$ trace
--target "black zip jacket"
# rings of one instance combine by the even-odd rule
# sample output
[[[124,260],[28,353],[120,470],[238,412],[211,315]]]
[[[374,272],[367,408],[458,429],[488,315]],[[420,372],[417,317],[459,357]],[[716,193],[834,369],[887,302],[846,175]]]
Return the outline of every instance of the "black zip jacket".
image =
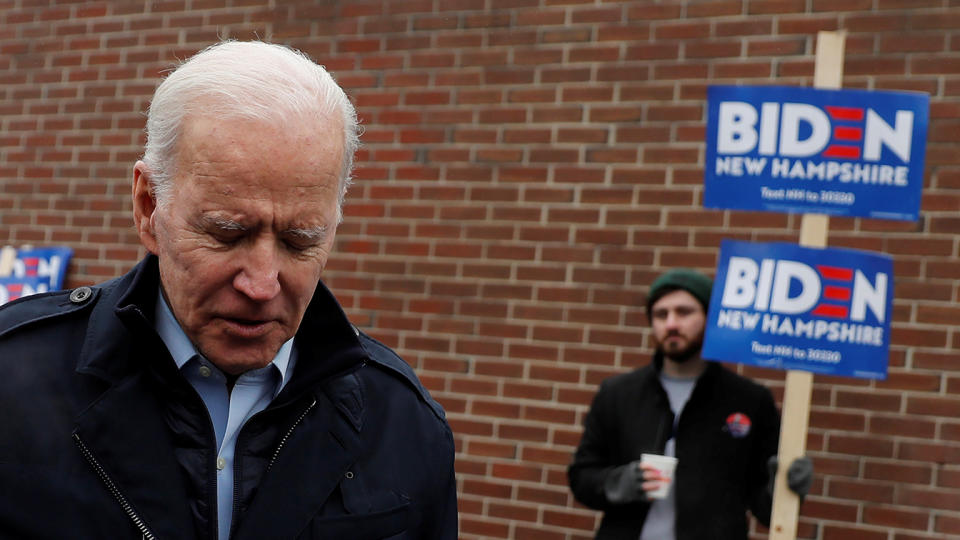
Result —
[[[677,424],[676,447],[678,462],[675,478],[677,540],[745,540],[748,533],[747,508],[764,524],[769,524],[772,499],[767,490],[767,459],[778,451],[779,416],[769,389],[727,370],[718,363],[708,362],[706,370],[698,380]],[[663,359],[656,356],[650,365],[606,380],[600,386],[586,418],[581,442],[568,469],[568,479],[575,498],[584,505],[605,512],[595,538],[606,540],[638,540],[651,503],[645,501],[616,505],[606,499],[604,481],[616,469],[641,458],[642,453],[662,454],[672,429],[674,419],[666,393],[658,378]]]
[[[0,489],[5,495],[0,508],[0,537],[23,539],[101,539],[106,538],[213,539],[217,538],[215,434],[202,400],[178,371],[151,321],[159,279],[156,258],[150,255],[128,274],[99,286],[27,297],[0,307]],[[441,408],[427,393],[409,367],[389,349],[352,328],[330,291],[320,284],[294,341],[299,357],[291,380],[267,408],[250,419],[238,435],[235,457],[234,514],[231,539],[456,539],[457,531],[453,438]]]

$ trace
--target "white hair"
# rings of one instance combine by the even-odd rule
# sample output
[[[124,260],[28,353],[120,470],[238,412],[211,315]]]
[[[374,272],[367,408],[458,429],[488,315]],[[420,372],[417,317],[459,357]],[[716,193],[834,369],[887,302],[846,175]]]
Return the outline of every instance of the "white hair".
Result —
[[[275,122],[310,116],[340,117],[342,121],[344,149],[338,187],[338,215],[351,180],[354,154],[359,146],[359,130],[355,108],[328,72],[301,52],[284,46],[254,41],[226,41],[211,46],[193,56],[170,73],[155,92],[149,108],[146,129],[147,138],[143,160],[150,172],[151,186],[158,204],[163,206],[169,199],[177,148],[184,121],[191,113],[198,113],[224,118],[239,118]]]

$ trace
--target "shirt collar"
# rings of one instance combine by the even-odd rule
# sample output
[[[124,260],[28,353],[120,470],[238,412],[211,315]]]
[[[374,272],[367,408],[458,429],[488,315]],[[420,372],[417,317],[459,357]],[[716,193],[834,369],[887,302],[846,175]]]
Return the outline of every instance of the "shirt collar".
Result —
[[[169,351],[178,369],[182,369],[187,362],[200,353],[186,335],[179,323],[175,318],[163,295],[162,290],[158,287],[155,315],[155,328]],[[281,382],[278,386],[278,389],[285,385],[290,374],[288,372],[292,351],[293,337],[282,345],[271,364],[275,366],[281,376]]]

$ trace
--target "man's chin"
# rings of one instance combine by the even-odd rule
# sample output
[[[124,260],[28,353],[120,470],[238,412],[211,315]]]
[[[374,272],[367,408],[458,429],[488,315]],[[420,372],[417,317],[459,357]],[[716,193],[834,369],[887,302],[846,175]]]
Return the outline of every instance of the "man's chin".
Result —
[[[265,367],[271,363],[277,352],[270,353],[265,347],[252,348],[248,347],[214,347],[208,352],[203,352],[204,356],[220,370],[231,375],[239,375],[245,372]]]
[[[665,358],[670,360],[675,363],[682,364],[695,358],[699,358],[701,350],[700,347],[693,348],[688,347],[686,348],[671,350],[661,350]]]

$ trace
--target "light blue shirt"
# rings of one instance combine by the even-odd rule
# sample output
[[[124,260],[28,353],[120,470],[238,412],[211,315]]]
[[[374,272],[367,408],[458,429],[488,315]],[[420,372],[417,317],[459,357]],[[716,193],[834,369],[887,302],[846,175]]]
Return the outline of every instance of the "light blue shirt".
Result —
[[[215,433],[218,452],[217,465],[217,511],[219,540],[228,540],[233,510],[234,473],[233,464],[237,434],[249,418],[266,408],[289,380],[296,362],[296,356],[293,352],[292,338],[283,344],[272,362],[264,368],[248,371],[238,377],[231,392],[227,388],[227,377],[208,360],[200,354],[188,338],[172,313],[162,294],[158,292],[155,313],[155,327],[180,371],[201,397],[209,413]]]

